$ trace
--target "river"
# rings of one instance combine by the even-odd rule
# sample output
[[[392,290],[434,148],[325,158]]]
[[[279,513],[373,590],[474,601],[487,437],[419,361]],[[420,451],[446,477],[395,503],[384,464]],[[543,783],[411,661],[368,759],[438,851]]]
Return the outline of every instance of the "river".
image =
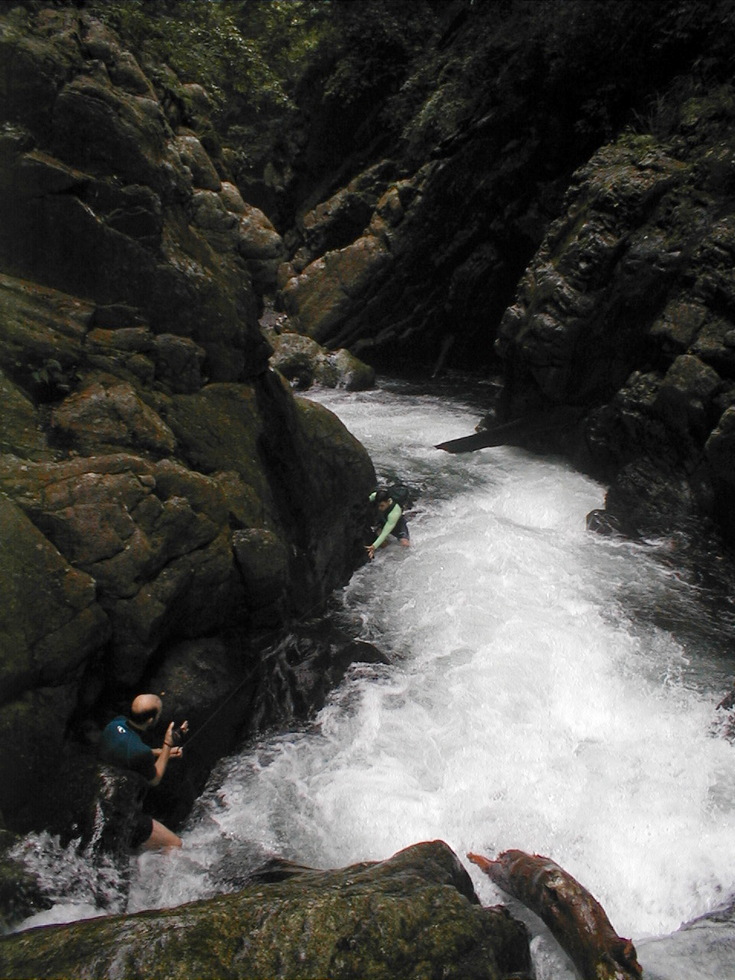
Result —
[[[504,446],[455,457],[434,449],[437,443],[471,433],[481,411],[458,395],[449,381],[430,388],[386,380],[369,393],[322,391],[313,396],[332,410],[367,447],[382,480],[407,482],[420,493],[409,514],[412,548],[391,545],[358,571],[334,601],[336,619],[389,654],[391,666],[356,666],[311,725],[252,743],[219,765],[183,832],[185,848],[173,857],[149,854],[134,859],[126,910],[172,905],[238,887],[262,857],[277,854],[320,868],[386,858],[408,844],[440,837],[462,857],[470,850],[492,857],[510,847],[551,856],[599,899],[618,933],[634,939],[648,980],[735,980],[735,746],[717,733],[717,703],[733,682],[733,607],[715,604],[698,583],[672,563],[671,541],[633,543],[596,536],[585,530],[585,514],[603,505],[604,488],[563,463]],[[532,946],[538,980],[569,980],[575,974],[537,919],[526,915],[535,937]],[[27,922],[58,921],[94,912],[94,901],[83,890],[69,901],[69,889],[55,910]],[[465,861],[482,902],[508,901],[477,868]],[[95,887],[115,891],[114,873],[101,883],[98,867]],[[705,915],[693,928],[679,928]]]

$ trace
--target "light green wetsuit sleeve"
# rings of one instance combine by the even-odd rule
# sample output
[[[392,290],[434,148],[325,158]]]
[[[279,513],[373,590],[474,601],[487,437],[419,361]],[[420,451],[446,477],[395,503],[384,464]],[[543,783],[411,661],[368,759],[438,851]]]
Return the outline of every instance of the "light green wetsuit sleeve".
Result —
[[[399,504],[394,504],[389,513],[386,521],[379,535],[373,543],[372,548],[379,548],[394,528],[402,514],[402,509]]]

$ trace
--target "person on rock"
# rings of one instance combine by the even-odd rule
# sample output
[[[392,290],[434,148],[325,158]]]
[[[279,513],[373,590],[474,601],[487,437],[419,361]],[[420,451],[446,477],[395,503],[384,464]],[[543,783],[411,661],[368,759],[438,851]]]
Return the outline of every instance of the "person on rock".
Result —
[[[406,547],[410,546],[410,537],[407,523],[401,506],[392,499],[388,490],[380,489],[370,494],[369,500],[377,506],[377,514],[379,522],[382,526],[376,538],[372,544],[365,546],[369,559],[373,560],[376,549],[387,546],[390,534],[398,540],[400,545]]]
[[[138,773],[151,786],[159,785],[171,758],[181,758],[183,753],[180,745],[175,744],[177,733],[173,721],[168,725],[161,749],[152,749],[141,738],[142,733],[152,728],[159,720],[162,708],[162,700],[156,694],[141,694],[132,701],[129,719],[121,715],[111,720],[103,730],[100,741],[100,754],[103,761]],[[138,814],[131,844],[133,848],[154,849],[159,848],[180,847],[183,843],[176,834],[148,815]],[[188,732],[188,722],[184,721],[177,731],[183,733]]]

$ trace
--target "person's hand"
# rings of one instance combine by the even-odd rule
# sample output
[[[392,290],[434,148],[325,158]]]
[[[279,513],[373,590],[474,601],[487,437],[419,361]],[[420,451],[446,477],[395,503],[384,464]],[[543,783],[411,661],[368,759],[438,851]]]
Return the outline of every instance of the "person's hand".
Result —
[[[374,546],[369,544],[366,548],[367,553],[370,560],[374,559],[375,550]]]
[[[173,720],[168,726],[165,733],[163,743],[163,747],[170,749],[172,755],[174,746],[173,730],[175,726]]]
[[[183,756],[183,747],[180,745],[175,745],[170,752],[170,757],[174,758]],[[179,727],[178,731],[183,735],[187,735],[189,728],[188,720],[185,720]]]
[[[180,758],[183,754],[183,749],[181,745],[175,744],[176,740],[174,734],[175,724],[172,720],[168,727],[164,739],[164,746],[169,749],[169,758]],[[188,720],[185,720],[178,729],[178,733],[185,735],[189,730]]]

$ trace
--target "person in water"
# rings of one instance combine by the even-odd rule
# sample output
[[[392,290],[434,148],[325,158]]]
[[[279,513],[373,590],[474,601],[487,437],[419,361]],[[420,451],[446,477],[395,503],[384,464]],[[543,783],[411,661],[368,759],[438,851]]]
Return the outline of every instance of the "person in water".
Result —
[[[376,549],[387,546],[389,535],[394,536],[402,546],[406,547],[410,546],[410,537],[407,523],[401,506],[392,499],[388,491],[383,488],[372,493],[369,498],[371,502],[377,505],[377,513],[378,519],[382,526],[376,538],[372,544],[366,546],[368,557],[372,560],[375,554]]]
[[[136,772],[151,786],[157,786],[163,777],[170,759],[182,757],[182,747],[176,744],[179,732],[183,734],[189,730],[186,720],[177,731],[173,721],[168,725],[161,749],[152,749],[141,739],[141,734],[150,729],[159,721],[163,703],[157,695],[143,694],[136,697],[132,703],[129,718],[119,716],[111,720],[102,732],[100,743],[100,755],[105,762]],[[179,847],[183,844],[180,838],[158,821],[147,815],[138,814],[131,844],[133,848],[153,849],[158,848]]]

